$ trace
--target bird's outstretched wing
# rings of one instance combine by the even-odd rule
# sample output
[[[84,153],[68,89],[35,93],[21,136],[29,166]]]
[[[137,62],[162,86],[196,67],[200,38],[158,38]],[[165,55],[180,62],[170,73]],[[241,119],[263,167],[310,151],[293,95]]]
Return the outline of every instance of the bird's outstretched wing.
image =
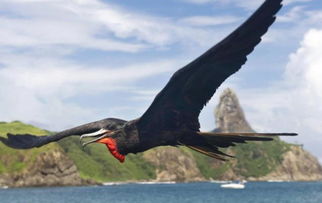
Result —
[[[149,125],[154,126],[158,123],[165,123],[169,127],[171,122],[174,126],[177,119],[187,121],[192,129],[199,129],[198,117],[200,112],[204,106],[210,99],[213,95],[218,87],[231,75],[240,69],[247,59],[247,55],[251,53],[256,45],[261,41],[261,37],[266,33],[268,29],[275,19],[275,15],[281,7],[282,0],[266,0],[252,16],[238,28],[223,40],[192,62],[176,72],[162,91],[158,94],[149,108],[140,119],[141,128],[149,128]],[[195,119],[193,122],[191,119]]]
[[[43,136],[38,136],[27,134],[21,134],[15,135],[8,133],[6,138],[0,136],[0,140],[6,145],[12,148],[21,149],[28,149],[36,147],[40,147],[51,142],[57,141],[66,137],[76,135],[81,135],[98,132],[102,132],[102,130],[115,130],[119,129],[127,122],[119,119],[111,118],[101,120],[82,125],[77,127],[62,131],[53,135]]]

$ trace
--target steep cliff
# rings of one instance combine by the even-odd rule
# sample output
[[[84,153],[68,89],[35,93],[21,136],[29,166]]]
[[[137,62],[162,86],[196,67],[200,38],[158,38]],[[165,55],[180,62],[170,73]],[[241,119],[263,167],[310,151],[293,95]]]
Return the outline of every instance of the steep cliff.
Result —
[[[160,147],[148,151],[144,153],[143,158],[145,159],[155,167],[156,179],[154,180],[163,182],[166,181],[174,181],[178,182],[191,181],[202,181],[206,180],[204,176],[201,173],[194,158],[191,153],[185,152],[183,148],[167,147]]]
[[[95,182],[85,180],[80,177],[79,172],[71,159],[66,154],[56,143],[53,143],[44,147],[31,150],[15,150],[7,147],[2,144],[0,146],[0,186],[20,187],[23,186],[52,186],[75,185],[91,184]],[[48,134],[48,132],[40,129],[33,126],[24,124],[18,121],[10,123],[0,123],[0,135],[6,134],[7,132],[18,133],[22,133],[26,132],[38,135]]]
[[[70,158],[69,159],[62,150],[58,149],[54,149],[47,152],[43,152],[37,156],[34,162],[28,167],[21,172],[12,173],[6,173],[0,176],[0,185],[5,185],[11,187],[36,186],[54,186],[77,185],[92,184],[96,182],[91,181],[87,181],[80,178],[79,173],[76,167]]]
[[[273,171],[265,176],[253,179],[254,180],[269,180],[300,181],[309,181],[322,180],[322,168],[317,159],[305,150],[302,149],[301,146],[291,146],[291,149],[284,154],[282,163]]]

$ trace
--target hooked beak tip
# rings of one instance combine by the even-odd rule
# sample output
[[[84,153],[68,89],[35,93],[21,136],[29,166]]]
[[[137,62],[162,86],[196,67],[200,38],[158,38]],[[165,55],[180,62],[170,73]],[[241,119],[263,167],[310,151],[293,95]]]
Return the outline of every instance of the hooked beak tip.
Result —
[[[103,134],[103,135],[99,137],[89,141],[88,142],[82,143],[82,140],[85,136],[81,136],[80,139],[80,141],[82,144],[83,149],[85,146],[89,144],[97,142],[96,143],[108,144],[107,143],[109,142],[109,138],[106,136],[111,136],[111,134]]]

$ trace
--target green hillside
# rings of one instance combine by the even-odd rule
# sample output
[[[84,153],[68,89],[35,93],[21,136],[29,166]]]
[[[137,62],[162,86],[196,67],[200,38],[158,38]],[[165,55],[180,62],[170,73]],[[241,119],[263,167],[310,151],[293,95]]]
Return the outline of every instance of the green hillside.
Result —
[[[269,173],[275,169],[279,165],[280,165],[283,160],[283,156],[282,155],[286,152],[290,150],[291,145],[282,141],[277,138],[275,141],[269,142],[251,142],[247,144],[239,145],[233,149],[235,153],[237,160],[236,171],[240,174],[245,177],[258,177],[263,176]]]
[[[113,181],[150,180],[155,178],[155,174],[156,168],[144,159],[142,154],[132,155],[127,155],[125,163],[121,164],[113,157],[110,154],[105,146],[101,144],[93,144],[83,149],[79,143],[79,137],[71,137],[48,145],[30,150],[18,150],[12,149],[0,144],[0,175],[6,173],[17,173],[30,166],[38,155],[43,152],[59,148],[63,149],[70,159],[72,159],[77,167],[81,177],[84,179],[92,179],[100,182]],[[282,154],[290,149],[290,145],[278,139],[272,142],[264,142],[243,144],[233,148],[227,152],[236,156],[236,159],[226,162],[220,162],[184,147],[180,147],[182,154],[192,154],[201,173],[207,179],[212,178],[217,179],[229,169],[233,166],[233,171],[245,177],[259,177],[267,174],[275,169],[282,161]],[[17,121],[9,123],[0,122],[0,136],[5,136],[7,132],[14,133],[28,133],[38,135],[46,135],[50,132]]]
[[[89,145],[83,149],[80,145],[78,137],[73,137],[62,140],[58,143],[64,150],[67,154],[74,162],[79,170],[81,177],[87,179],[92,179],[103,182],[110,181],[121,181],[140,180],[144,180],[153,179],[155,176],[154,171],[154,167],[146,162],[142,157],[142,154],[134,155],[130,155],[126,156],[126,161],[123,163],[121,163],[112,156],[108,150],[105,145],[99,144],[95,144]]]
[[[31,164],[40,153],[59,147],[55,143],[47,145],[41,148],[37,148],[32,150],[17,150],[9,148],[0,143],[0,174],[6,173],[10,173],[19,172]],[[0,122],[0,136],[4,136],[8,133],[29,133],[37,135],[44,135],[48,134],[48,131],[42,130],[31,125],[24,124],[18,121],[15,121],[10,123]]]

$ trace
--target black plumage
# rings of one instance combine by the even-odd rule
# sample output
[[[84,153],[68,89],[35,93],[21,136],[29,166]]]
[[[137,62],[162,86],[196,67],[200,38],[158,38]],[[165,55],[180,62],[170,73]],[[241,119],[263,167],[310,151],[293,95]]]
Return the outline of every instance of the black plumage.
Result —
[[[198,117],[202,109],[213,95],[218,87],[231,75],[240,69],[247,59],[247,55],[251,53],[257,44],[261,41],[261,37],[265,34],[270,26],[275,20],[275,15],[280,9],[282,0],[266,0],[254,14],[244,23],[224,39],[199,57],[184,67],[180,69],[173,75],[168,83],[156,97],[151,105],[147,110],[140,118],[130,121],[125,121],[117,119],[106,119],[87,124],[49,136],[19,135],[14,135],[8,134],[8,138],[0,138],[3,143],[13,148],[24,149],[39,147],[45,144],[73,135],[81,135],[81,139],[85,137],[97,137],[85,144],[102,141],[106,137],[114,140],[117,153],[124,155],[131,153],[141,152],[157,146],[170,145],[174,146],[179,145],[184,145],[207,155],[221,160],[225,160],[222,156],[230,156],[220,152],[219,147],[226,147],[233,146],[237,143],[244,143],[247,141],[268,141],[273,139],[269,136],[286,135],[297,135],[293,133],[278,133],[274,134],[270,133],[263,134],[255,133],[203,133],[199,131],[199,124]],[[109,150],[114,152],[112,148],[108,144]]]

